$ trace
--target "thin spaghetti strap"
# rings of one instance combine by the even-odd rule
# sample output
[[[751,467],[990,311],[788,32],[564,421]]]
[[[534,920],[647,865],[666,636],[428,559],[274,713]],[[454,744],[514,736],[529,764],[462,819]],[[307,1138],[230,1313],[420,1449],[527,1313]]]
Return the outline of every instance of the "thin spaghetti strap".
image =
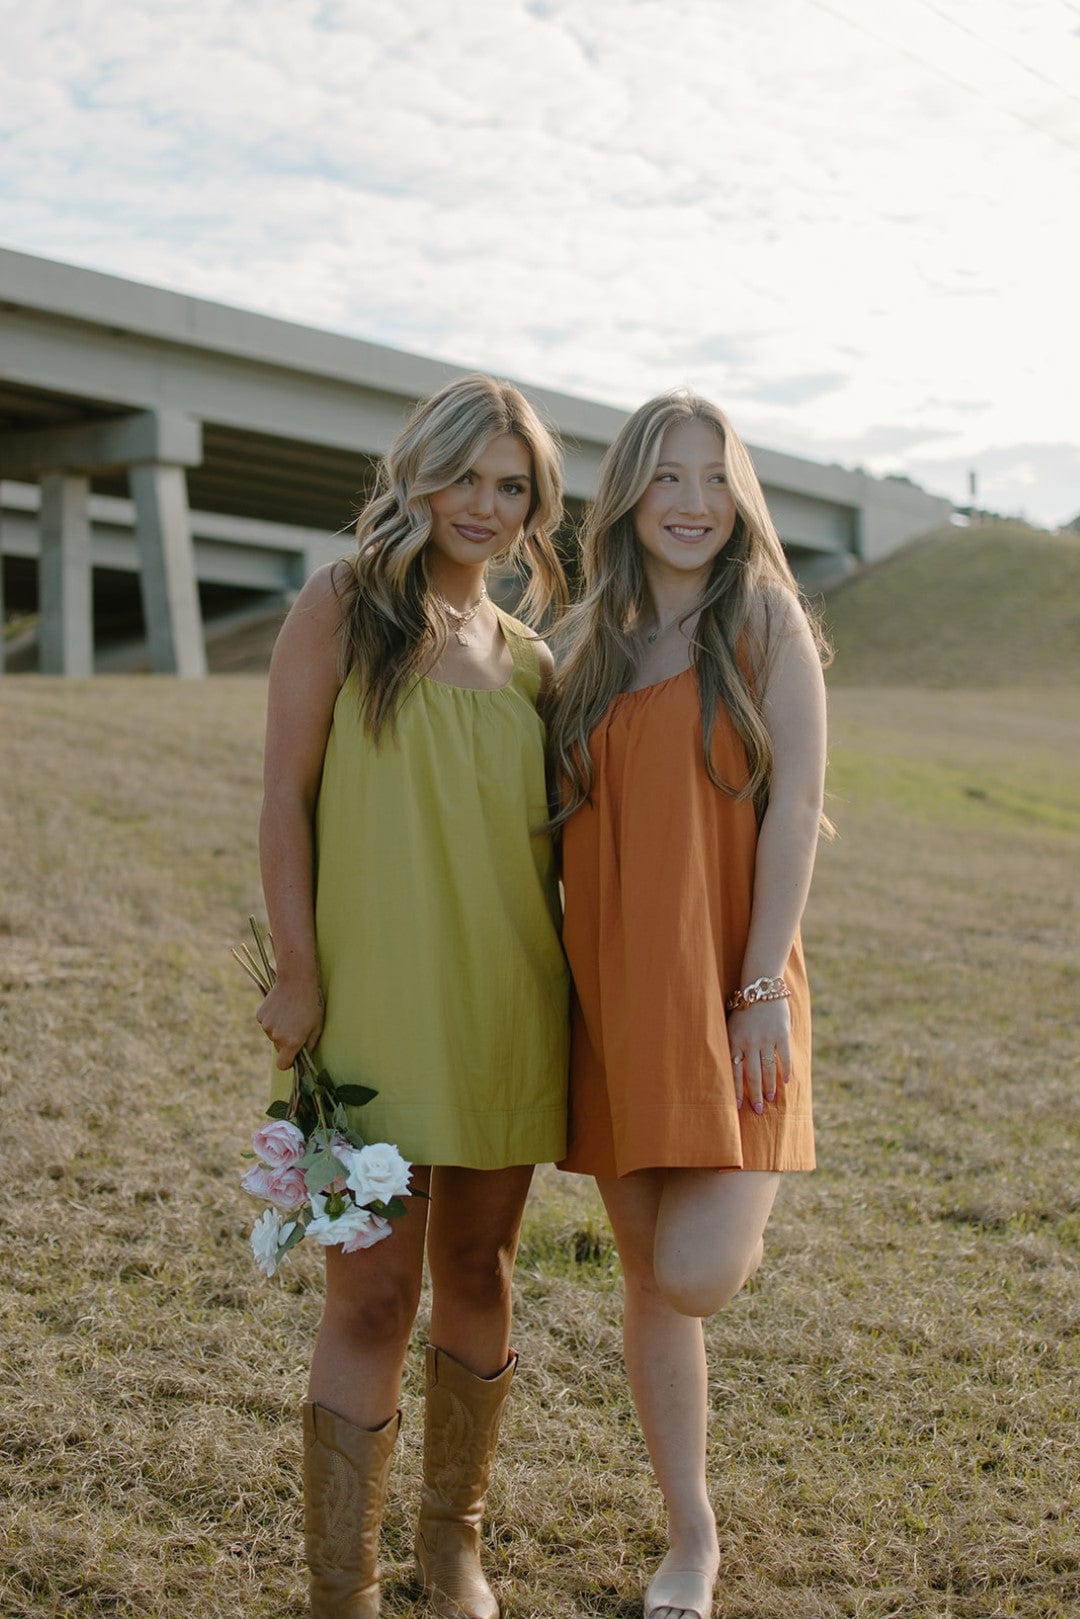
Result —
[[[504,633],[504,638],[510,650],[514,668],[514,678],[524,689],[530,700],[535,703],[541,684],[540,664],[534,634],[524,624],[493,603]]]

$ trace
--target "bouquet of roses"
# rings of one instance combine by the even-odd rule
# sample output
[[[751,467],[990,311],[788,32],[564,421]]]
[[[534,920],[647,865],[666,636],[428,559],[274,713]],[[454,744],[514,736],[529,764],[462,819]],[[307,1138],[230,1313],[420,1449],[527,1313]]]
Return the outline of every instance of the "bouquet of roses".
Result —
[[[257,1163],[240,1178],[243,1188],[270,1205],[256,1221],[250,1238],[257,1267],[270,1278],[287,1252],[308,1235],[324,1246],[340,1245],[347,1254],[371,1246],[391,1234],[390,1221],[406,1212],[402,1199],[409,1191],[410,1166],[389,1143],[367,1144],[349,1125],[346,1107],[362,1107],[378,1093],[363,1085],[335,1084],[325,1069],[319,1070],[304,1046],[296,1057],[291,1099],[273,1101],[267,1111],[269,1121],[253,1133],[252,1144]],[[257,955],[246,944],[231,952],[265,996],[277,976],[267,947],[270,942],[254,918],[249,918]]]

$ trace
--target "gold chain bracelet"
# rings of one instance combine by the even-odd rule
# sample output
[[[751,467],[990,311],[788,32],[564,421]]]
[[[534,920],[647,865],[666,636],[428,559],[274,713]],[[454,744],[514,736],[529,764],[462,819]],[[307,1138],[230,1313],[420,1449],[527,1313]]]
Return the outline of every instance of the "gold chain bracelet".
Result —
[[[790,998],[791,992],[782,977],[771,978],[761,977],[749,985],[735,991],[725,1002],[725,1011],[729,1013],[745,1009],[757,1003]]]

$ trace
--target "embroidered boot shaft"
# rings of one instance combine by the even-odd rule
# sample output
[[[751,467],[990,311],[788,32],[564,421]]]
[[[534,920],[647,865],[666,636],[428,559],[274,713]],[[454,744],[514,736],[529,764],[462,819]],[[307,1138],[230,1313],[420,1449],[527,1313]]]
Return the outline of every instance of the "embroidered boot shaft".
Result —
[[[518,1358],[514,1354],[504,1371],[489,1380],[477,1377],[447,1353],[429,1345],[426,1358],[427,1384],[422,1499],[415,1546],[419,1575],[438,1619],[499,1619],[499,1607],[479,1565],[480,1525],[503,1411]]]
[[[392,1453],[400,1425],[400,1412],[377,1431],[364,1430],[322,1406],[307,1403],[304,1407],[304,1501],[305,1545],[310,1577],[311,1619],[379,1619],[378,1541],[387,1492]]]

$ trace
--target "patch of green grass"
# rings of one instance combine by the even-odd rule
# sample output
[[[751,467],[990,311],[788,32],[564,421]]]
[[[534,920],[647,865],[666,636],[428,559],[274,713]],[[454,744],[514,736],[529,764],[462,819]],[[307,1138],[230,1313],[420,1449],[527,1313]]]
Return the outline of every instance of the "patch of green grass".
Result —
[[[831,808],[857,801],[863,805],[880,804],[936,822],[946,821],[957,826],[982,827],[1013,820],[1028,821],[1045,828],[1073,834],[1080,831],[1080,800],[1064,800],[1057,788],[1023,787],[976,769],[934,761],[892,756],[885,752],[849,749],[834,755],[829,781]]]
[[[5,643],[15,640],[35,627],[38,621],[37,614],[13,614],[0,622],[0,634]]]
[[[837,654],[830,679],[834,685],[905,685],[938,688],[1031,686],[1051,690],[1075,686],[1080,675],[1080,535],[1047,533],[1016,522],[995,522],[964,529],[947,526],[834,587],[825,600],[825,619]]]
[[[530,1277],[538,1281],[555,1279],[594,1283],[599,1286],[609,1286],[620,1279],[619,1263],[602,1204],[593,1182],[583,1177],[566,1175],[543,1166],[538,1172],[536,1192],[527,1208],[517,1262],[519,1277]]]

